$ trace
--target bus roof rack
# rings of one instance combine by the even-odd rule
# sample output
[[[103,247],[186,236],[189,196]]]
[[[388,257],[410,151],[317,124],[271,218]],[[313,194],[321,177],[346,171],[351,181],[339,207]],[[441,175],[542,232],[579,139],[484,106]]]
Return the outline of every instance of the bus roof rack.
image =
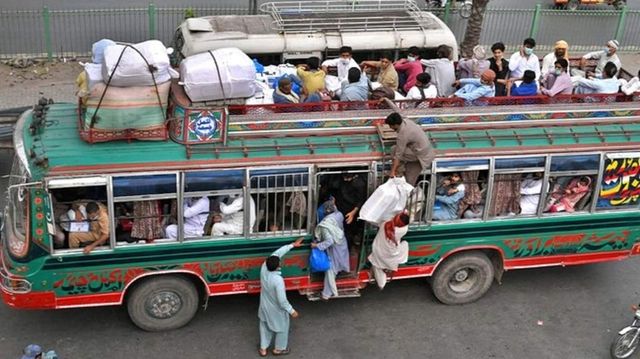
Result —
[[[414,0],[310,0],[308,1],[286,1],[265,3],[260,6],[260,10],[271,15],[273,19],[272,27],[277,31],[291,33],[345,31],[350,32],[404,30],[415,30],[419,31],[439,28],[437,22],[425,15]]]

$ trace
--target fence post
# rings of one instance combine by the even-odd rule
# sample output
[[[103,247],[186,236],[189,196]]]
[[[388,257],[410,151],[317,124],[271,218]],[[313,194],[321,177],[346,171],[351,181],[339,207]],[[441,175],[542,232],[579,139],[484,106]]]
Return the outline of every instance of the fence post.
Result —
[[[148,14],[149,38],[154,39],[156,38],[156,6],[152,3],[151,2],[148,6]]]
[[[53,52],[51,36],[51,30],[50,13],[48,7],[44,5],[42,15],[44,35],[45,46],[47,54],[48,61],[52,61],[53,57]]]
[[[529,37],[535,39],[536,35],[537,36],[539,25],[540,14],[541,8],[541,4],[536,4],[530,32]]]
[[[621,42],[624,35],[625,28],[624,27],[627,11],[627,5],[623,6],[619,15],[617,27],[615,35],[615,39],[620,42]]]
[[[449,20],[451,9],[451,1],[447,1],[445,5],[444,17],[443,20],[445,24],[449,25]]]

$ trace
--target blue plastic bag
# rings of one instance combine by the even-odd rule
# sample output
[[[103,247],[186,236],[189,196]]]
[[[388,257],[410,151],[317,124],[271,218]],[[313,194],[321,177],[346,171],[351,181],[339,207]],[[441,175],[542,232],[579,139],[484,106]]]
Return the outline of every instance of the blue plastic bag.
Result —
[[[330,261],[328,256],[326,252],[317,248],[312,248],[311,254],[309,260],[311,272],[326,272],[330,267]]]
[[[257,73],[263,73],[264,71],[264,65],[263,65],[255,58],[252,59]]]

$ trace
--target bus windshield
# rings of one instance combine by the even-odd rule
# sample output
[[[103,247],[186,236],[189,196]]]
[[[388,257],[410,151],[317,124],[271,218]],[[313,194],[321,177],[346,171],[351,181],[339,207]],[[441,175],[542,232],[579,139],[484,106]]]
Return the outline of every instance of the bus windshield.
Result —
[[[10,205],[7,209],[11,222],[4,224],[10,227],[12,235],[7,236],[8,245],[11,252],[16,255],[20,256],[26,253],[28,245],[26,236],[28,213],[28,204],[29,196],[27,192],[29,189],[20,185],[28,182],[28,175],[18,156],[15,156],[13,163],[9,183],[9,201]]]

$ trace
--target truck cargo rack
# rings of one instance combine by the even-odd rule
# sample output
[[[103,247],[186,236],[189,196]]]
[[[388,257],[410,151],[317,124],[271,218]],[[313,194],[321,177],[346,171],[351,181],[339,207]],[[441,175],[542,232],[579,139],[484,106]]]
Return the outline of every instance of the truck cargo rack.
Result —
[[[323,32],[349,32],[403,30],[409,30],[422,31],[428,29],[439,28],[439,25],[422,11],[414,0],[355,0],[351,1],[339,0],[312,0],[310,1],[288,1],[264,3],[260,7],[260,11],[271,15],[273,19],[272,28],[278,31],[288,33]]]

